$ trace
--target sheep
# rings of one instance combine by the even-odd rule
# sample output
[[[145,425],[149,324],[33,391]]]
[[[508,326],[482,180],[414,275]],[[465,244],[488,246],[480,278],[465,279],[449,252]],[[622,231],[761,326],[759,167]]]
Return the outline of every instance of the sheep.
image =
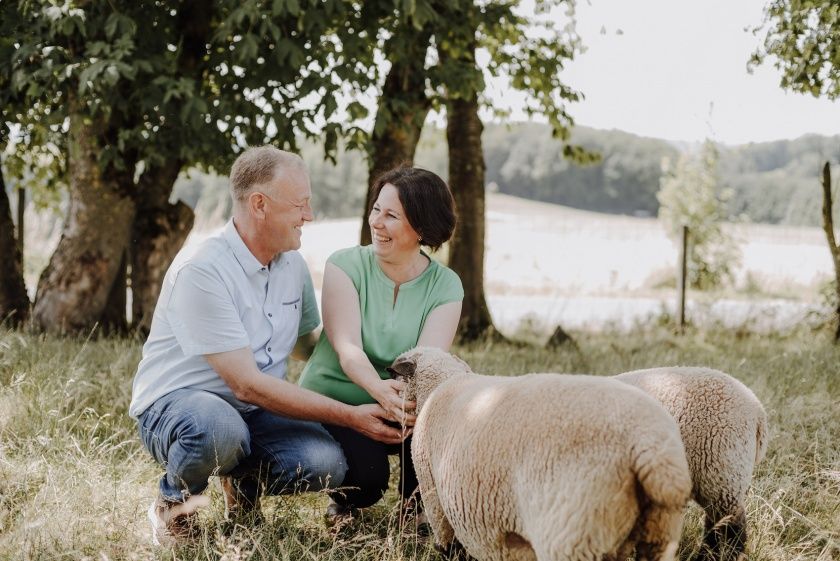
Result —
[[[765,455],[768,440],[767,417],[762,405],[750,389],[729,375],[713,369],[698,367],[673,367],[631,371],[614,378],[641,389],[661,402],[676,420],[679,426],[692,478],[692,498],[705,510],[705,532],[702,545],[694,560],[736,560],[744,553],[747,536],[746,519],[744,503],[754,468]]]
[[[418,413],[411,450],[420,485],[420,492],[437,547],[447,552],[460,547],[479,560],[619,561],[635,549],[640,559],[674,560],[691,485],[688,467],[676,423],[660,404],[640,390],[606,377],[534,373],[516,378],[475,375],[463,361],[438,349],[418,347],[399,356],[391,367],[392,375],[406,383],[405,398],[416,401]]]

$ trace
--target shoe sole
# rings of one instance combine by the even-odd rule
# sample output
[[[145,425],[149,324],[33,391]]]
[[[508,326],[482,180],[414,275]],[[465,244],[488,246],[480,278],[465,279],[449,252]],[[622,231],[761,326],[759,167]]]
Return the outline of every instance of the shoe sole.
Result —
[[[167,534],[165,527],[162,527],[162,522],[158,517],[156,513],[156,502],[153,502],[148,510],[147,515],[151,525],[151,535],[154,546],[160,546],[164,545],[161,539],[162,537],[164,542],[168,540],[169,536]]]

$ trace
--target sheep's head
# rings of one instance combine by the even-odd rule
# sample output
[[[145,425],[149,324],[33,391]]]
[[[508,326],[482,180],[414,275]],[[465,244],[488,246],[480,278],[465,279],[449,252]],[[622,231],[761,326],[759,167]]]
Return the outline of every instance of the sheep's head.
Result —
[[[419,413],[423,404],[431,392],[439,385],[454,375],[473,373],[468,364],[459,358],[438,348],[428,347],[417,347],[398,356],[388,370],[394,378],[406,384],[405,398],[417,402],[417,412]]]

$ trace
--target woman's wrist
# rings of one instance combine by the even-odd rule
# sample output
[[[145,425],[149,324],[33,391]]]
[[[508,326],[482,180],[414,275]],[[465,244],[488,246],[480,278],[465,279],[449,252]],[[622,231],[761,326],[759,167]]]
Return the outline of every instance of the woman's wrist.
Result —
[[[385,406],[387,403],[387,398],[389,387],[381,378],[374,381],[372,380],[370,384],[365,389],[379,404]]]

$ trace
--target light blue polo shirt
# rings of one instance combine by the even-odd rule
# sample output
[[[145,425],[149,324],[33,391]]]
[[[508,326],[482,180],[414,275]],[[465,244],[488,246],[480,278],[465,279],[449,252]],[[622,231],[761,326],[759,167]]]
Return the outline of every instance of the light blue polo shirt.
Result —
[[[217,394],[243,412],[256,407],[236,400],[232,391],[204,359],[204,355],[250,347],[258,367],[262,372],[278,378],[285,378],[288,358],[299,336],[310,332],[320,324],[320,317],[310,274],[302,256],[294,250],[280,254],[267,266],[263,266],[246,246],[230,220],[222,231],[199,243],[181,250],[166,273],[154,313],[149,336],[143,348],[143,355],[135,375],[129,414],[136,419],[157,399],[177,389],[196,388]]]

